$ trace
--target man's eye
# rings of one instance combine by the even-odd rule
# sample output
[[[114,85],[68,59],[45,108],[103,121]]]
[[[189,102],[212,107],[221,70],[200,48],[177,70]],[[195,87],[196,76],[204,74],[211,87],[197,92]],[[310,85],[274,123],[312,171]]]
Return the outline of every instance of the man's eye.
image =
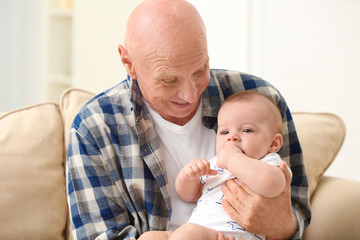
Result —
[[[205,72],[205,68],[204,68],[200,70],[199,69],[196,73],[195,71],[195,74],[200,75]]]
[[[171,84],[175,83],[177,79],[175,78],[173,79],[168,80],[164,80],[162,81],[166,84]]]
[[[205,64],[199,69],[195,72],[195,75],[201,75],[207,71],[209,70],[209,63],[208,62]]]

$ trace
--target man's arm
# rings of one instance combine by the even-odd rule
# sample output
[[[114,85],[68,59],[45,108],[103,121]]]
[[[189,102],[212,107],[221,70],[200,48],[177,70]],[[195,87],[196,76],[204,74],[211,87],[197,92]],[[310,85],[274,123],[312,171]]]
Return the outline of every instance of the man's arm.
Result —
[[[102,236],[102,239],[112,239],[121,236],[121,239],[134,239],[138,234],[137,230],[134,226],[130,225],[129,214],[123,199],[106,167],[104,160],[94,143],[88,141],[73,128],[71,128],[67,161],[67,185],[68,201],[70,213],[70,221],[73,235],[78,239],[94,238]]]

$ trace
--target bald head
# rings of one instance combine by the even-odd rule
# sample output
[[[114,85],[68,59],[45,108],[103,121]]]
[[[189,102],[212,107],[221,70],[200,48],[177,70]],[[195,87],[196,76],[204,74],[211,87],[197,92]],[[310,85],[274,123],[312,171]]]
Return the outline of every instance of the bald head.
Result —
[[[197,10],[189,3],[183,0],[144,0],[132,13],[129,17],[125,39],[125,46],[119,45],[118,47],[122,62],[129,76],[137,82],[143,98],[149,105],[165,119],[179,125],[185,124],[194,116],[200,103],[200,97],[210,81],[209,60],[207,46],[205,26]]]
[[[127,28],[125,38],[125,44],[130,54],[135,53],[136,50],[147,51],[150,49],[162,48],[163,49],[175,47],[180,50],[179,46],[189,43],[192,44],[199,41],[204,41],[206,44],[206,33],[205,26],[199,13],[193,5],[183,0],[144,0],[133,11],[128,20]]]

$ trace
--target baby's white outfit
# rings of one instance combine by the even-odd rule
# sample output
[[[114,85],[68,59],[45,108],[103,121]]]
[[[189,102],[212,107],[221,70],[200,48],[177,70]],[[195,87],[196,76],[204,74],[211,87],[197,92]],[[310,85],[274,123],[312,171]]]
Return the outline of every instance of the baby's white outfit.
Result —
[[[224,197],[221,188],[227,180],[235,178],[228,170],[218,168],[216,164],[217,162],[217,157],[215,156],[209,160],[212,169],[217,170],[217,175],[213,176],[202,176],[201,181],[203,185],[202,195],[200,199],[198,200],[197,205],[193,211],[191,216],[188,222],[194,223],[208,227],[223,233],[227,236],[234,235],[238,240],[240,236],[245,240],[261,239],[263,240],[267,237],[257,235],[247,231],[233,220],[230,217],[225,211],[221,205],[220,200]],[[279,166],[282,160],[277,153],[270,153],[260,160],[275,166]]]

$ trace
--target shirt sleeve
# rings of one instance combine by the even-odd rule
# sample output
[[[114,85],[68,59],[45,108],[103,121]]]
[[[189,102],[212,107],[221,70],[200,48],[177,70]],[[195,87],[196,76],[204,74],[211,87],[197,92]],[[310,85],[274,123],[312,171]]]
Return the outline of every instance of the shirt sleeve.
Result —
[[[271,165],[275,166],[279,166],[281,164],[282,160],[279,154],[275,153],[271,153],[269,154],[268,154],[262,159],[261,160]],[[287,166],[289,171],[291,175],[292,178],[292,172],[290,167],[288,166]]]
[[[73,126],[70,132],[69,146],[67,160],[67,182],[68,200],[72,232],[75,239],[134,239],[138,234],[137,230],[131,223],[124,199],[115,184],[117,184],[111,176],[113,173],[108,170],[106,162],[110,160],[104,158],[96,144],[92,141],[90,133],[82,134]]]
[[[297,229],[293,236],[289,239],[302,239],[303,234],[305,229],[310,223],[311,216],[309,196],[309,187],[308,180],[306,175],[301,146],[298,138],[292,116],[289,109],[285,101],[279,92],[280,100],[280,106],[282,106],[283,120],[283,136],[285,144],[282,148],[279,153],[283,160],[287,161],[287,163],[291,170],[292,176],[291,186],[291,190],[292,210],[296,217],[297,221]]]
[[[265,157],[260,160],[263,161],[271,165],[275,166],[279,166],[282,161],[280,156],[276,153],[270,153],[265,156]]]

